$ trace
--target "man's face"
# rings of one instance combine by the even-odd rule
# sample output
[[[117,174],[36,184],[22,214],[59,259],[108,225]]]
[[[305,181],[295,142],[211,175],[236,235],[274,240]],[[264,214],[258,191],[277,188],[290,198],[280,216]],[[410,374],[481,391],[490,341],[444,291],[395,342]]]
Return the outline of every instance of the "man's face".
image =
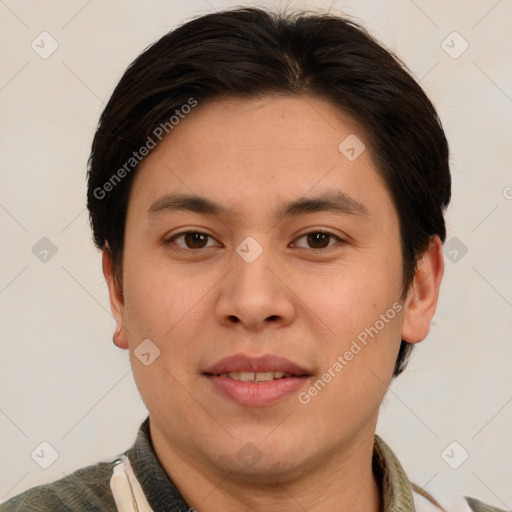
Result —
[[[133,182],[127,215],[123,261],[123,300],[119,314],[130,351],[135,380],[151,417],[151,433],[158,452],[165,450],[191,462],[255,478],[296,474],[314,467],[372,437],[380,404],[391,378],[400,343],[404,312],[401,303],[402,264],[398,218],[389,194],[366,149],[358,155],[366,135],[355,122],[328,103],[317,99],[296,97],[269,97],[257,100],[225,99],[198,105],[142,163]],[[171,199],[179,194],[217,204],[218,211],[212,214],[197,201],[186,208]],[[339,207],[328,207],[315,199],[328,199]]]

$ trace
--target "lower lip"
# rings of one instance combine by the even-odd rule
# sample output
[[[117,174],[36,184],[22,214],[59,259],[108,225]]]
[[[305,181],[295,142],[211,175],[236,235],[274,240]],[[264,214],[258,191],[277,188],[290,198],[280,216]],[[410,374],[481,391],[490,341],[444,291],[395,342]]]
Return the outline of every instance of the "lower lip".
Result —
[[[241,405],[253,407],[271,405],[277,403],[293,393],[297,393],[309,377],[292,377],[279,379],[263,382],[247,382],[235,380],[228,377],[222,377],[207,375],[207,377],[217,391]]]

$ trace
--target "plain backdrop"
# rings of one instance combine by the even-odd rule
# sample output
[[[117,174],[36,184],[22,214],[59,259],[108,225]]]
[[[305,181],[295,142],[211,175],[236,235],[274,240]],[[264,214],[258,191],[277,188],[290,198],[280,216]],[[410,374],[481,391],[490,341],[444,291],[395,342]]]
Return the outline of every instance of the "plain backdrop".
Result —
[[[85,206],[87,157],[99,115],[126,67],[146,46],[177,25],[195,16],[229,7],[251,5],[284,7],[285,3],[211,0],[122,1],[118,0],[74,0],[48,1],[0,0],[0,43],[2,63],[0,75],[0,222],[1,232],[0,271],[1,345],[0,372],[0,502],[34,485],[49,482],[88,464],[110,459],[131,446],[146,412],[131,375],[128,354],[112,345],[113,324],[99,254],[93,245]],[[447,214],[446,268],[439,306],[429,337],[415,349],[407,371],[392,384],[382,407],[378,433],[392,446],[412,480],[432,493],[470,494],[504,509],[512,508],[512,342],[512,125],[512,2],[508,0],[443,0],[319,1],[287,1],[286,6],[351,14],[403,59],[437,107],[451,145],[453,199]],[[54,460],[47,470],[40,466]],[[46,463],[36,454],[45,453]]]

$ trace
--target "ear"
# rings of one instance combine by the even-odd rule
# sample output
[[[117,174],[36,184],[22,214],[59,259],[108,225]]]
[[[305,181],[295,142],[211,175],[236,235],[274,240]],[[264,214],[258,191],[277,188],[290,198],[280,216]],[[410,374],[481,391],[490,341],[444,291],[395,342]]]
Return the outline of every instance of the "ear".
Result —
[[[112,255],[111,251],[107,243],[102,251],[102,266],[103,272],[108,288],[109,292],[111,309],[116,321],[116,333],[113,338],[114,344],[120,348],[127,349],[128,347],[128,342],[126,329],[123,328],[124,322],[124,299],[121,285],[115,274]]]
[[[442,247],[442,243],[439,236],[435,235],[431,239],[428,247],[418,263],[416,272],[413,281],[410,285],[405,305],[404,323],[402,329],[402,339],[410,343],[416,343],[422,341],[426,337],[429,332],[432,319],[435,313],[438,301],[440,286],[444,271],[444,261]]]

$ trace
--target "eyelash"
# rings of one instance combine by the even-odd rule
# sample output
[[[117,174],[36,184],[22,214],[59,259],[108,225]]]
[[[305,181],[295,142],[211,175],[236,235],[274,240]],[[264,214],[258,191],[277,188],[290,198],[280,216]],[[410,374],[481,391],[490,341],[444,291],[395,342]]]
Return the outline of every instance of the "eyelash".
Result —
[[[164,242],[168,245],[172,244],[178,239],[188,234],[196,234],[203,235],[211,239],[215,239],[211,236],[206,233],[197,231],[184,231],[177,233]],[[295,240],[299,240],[310,235],[315,235],[320,234],[329,236],[329,237],[337,239],[339,244],[345,242],[338,236],[328,231],[322,230],[317,231],[311,231],[300,236]],[[173,250],[199,251],[213,246],[207,246],[199,248],[194,249],[181,246],[177,246],[180,248]],[[323,249],[328,249],[332,248],[335,244],[320,248],[298,247],[301,249],[308,249],[317,252],[321,251]]]

